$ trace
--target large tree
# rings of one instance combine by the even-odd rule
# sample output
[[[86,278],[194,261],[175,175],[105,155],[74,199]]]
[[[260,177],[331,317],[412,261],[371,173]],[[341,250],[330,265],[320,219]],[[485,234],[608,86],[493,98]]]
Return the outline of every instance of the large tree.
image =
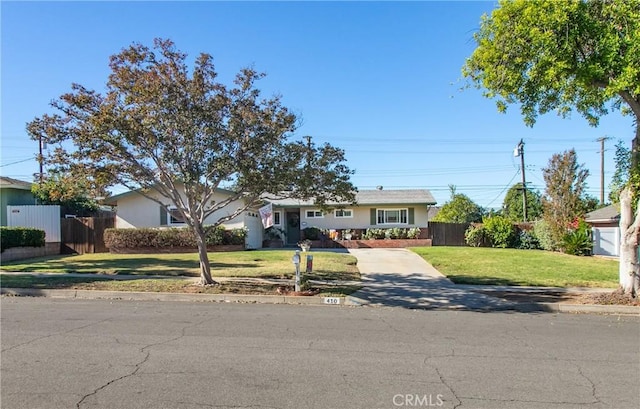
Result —
[[[491,14],[482,17],[480,29],[474,36],[478,46],[463,66],[463,73],[479,88],[483,88],[485,96],[496,100],[498,109],[504,112],[509,104],[518,104],[526,124],[533,126],[538,115],[556,110],[563,118],[575,109],[588,120],[591,125],[596,126],[600,117],[612,109],[622,109],[623,113],[632,115],[635,123],[635,134],[632,145],[632,162],[635,174],[640,173],[640,0],[500,0],[498,6]],[[624,290],[634,295],[640,285],[640,268],[638,264],[637,245],[640,234],[640,211],[635,216],[628,214],[620,220],[624,243],[636,243],[632,246],[623,245],[620,263],[621,283]],[[631,181],[626,188],[630,193],[637,192],[640,186]],[[622,213],[631,212],[631,207],[624,207]]]
[[[41,138],[58,147],[46,158],[67,171],[87,174],[107,185],[119,184],[134,189],[164,207],[175,206],[195,235],[198,246],[202,284],[213,284],[205,239],[205,220],[221,207],[229,209],[228,215],[212,222],[215,226],[234,218],[260,203],[264,196],[315,199],[320,207],[331,201],[353,201],[355,188],[349,181],[352,172],[344,163],[344,152],[328,144],[317,146],[309,141],[290,140],[297,124],[296,116],[281,103],[280,97],[263,98],[255,83],[264,75],[250,68],[242,69],[235,78],[233,88],[218,82],[211,55],[201,53],[189,69],[185,54],[177,50],[170,40],[155,39],[153,47],[135,43],[112,57],[106,90],[103,94],[73,83],[71,91],[52,103],[57,113],[40,116],[27,125],[33,139]],[[212,200],[216,188],[232,185],[234,194],[218,202]],[[243,204],[231,209],[232,202]]]
[[[504,217],[513,222],[522,222],[524,219],[522,189],[522,183],[517,183],[508,190],[503,201],[503,206],[502,210]],[[538,220],[542,214],[542,207],[540,192],[527,189],[526,193],[527,213],[527,220]]]
[[[543,211],[543,217],[550,227],[552,238],[556,243],[560,243],[569,225],[574,219],[584,216],[585,212],[583,200],[585,194],[586,182],[589,172],[577,160],[577,155],[573,149],[560,154],[554,154],[549,161],[548,166],[543,169],[543,175],[546,185],[544,195],[542,199]]]
[[[461,223],[481,222],[484,212],[484,210],[467,196],[456,192],[455,186],[451,185],[449,186],[451,195],[450,200],[444,204],[433,219],[434,222]]]

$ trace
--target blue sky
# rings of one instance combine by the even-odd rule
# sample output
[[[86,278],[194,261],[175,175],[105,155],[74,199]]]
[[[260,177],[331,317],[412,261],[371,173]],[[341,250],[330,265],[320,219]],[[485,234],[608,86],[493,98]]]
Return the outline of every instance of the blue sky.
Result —
[[[590,170],[589,193],[599,198],[600,176],[600,145],[597,138],[610,136],[605,153],[605,186],[613,173],[614,144],[618,138],[630,143],[633,133],[631,119],[615,111],[602,119],[599,128],[592,128],[575,112],[571,119],[561,119],[554,114],[544,115],[532,129],[524,125],[516,105],[505,114],[498,113],[493,101],[485,99],[477,89],[462,89],[461,66],[474,49],[473,33],[478,29],[480,16],[496,7],[494,2],[72,2],[1,2],[1,144],[0,175],[31,181],[39,168],[34,158],[38,145],[26,135],[25,123],[51,110],[48,103],[70,89],[72,81],[101,92],[108,76],[108,57],[135,41],[150,45],[155,37],[169,38],[193,60],[200,51],[213,55],[221,81],[229,83],[240,68],[251,65],[269,75],[258,84],[265,94],[282,94],[284,104],[295,111],[303,121],[294,138],[311,135],[317,143],[327,142],[345,149],[349,166],[357,171],[351,181],[360,188],[430,188],[440,205],[448,200],[450,183],[484,207],[500,207],[507,188],[520,180],[519,158],[513,158],[513,149],[521,138],[525,141],[526,176],[532,187],[544,191],[542,172],[552,154],[575,148],[580,162]]]

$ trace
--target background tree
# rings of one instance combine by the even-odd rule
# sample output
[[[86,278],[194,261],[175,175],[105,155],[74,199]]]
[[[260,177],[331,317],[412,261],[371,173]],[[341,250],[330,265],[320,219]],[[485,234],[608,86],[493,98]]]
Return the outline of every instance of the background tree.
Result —
[[[480,206],[475,203],[467,196],[463,194],[459,194],[455,192],[455,186],[449,186],[451,193],[451,197],[449,201],[443,205],[439,211],[433,219],[436,222],[461,223],[469,223],[482,221],[484,211]]]
[[[554,154],[549,161],[548,166],[543,169],[543,177],[546,184],[545,193],[542,198],[543,212],[543,217],[550,229],[552,238],[556,243],[561,243],[563,237],[566,233],[570,223],[579,217],[583,217],[585,213],[583,198],[586,185],[586,179],[589,174],[588,170],[577,163],[577,155],[573,149],[560,154]]]
[[[631,151],[622,140],[618,140],[615,146],[615,171],[609,186],[610,190],[609,195],[609,200],[613,203],[620,203],[620,194],[623,188],[628,185],[631,169]]]
[[[508,190],[503,201],[503,205],[502,209],[504,217],[513,222],[521,222],[524,220],[522,194],[522,183],[517,183]],[[542,216],[542,207],[540,192],[527,189],[526,195],[527,197],[527,212],[528,220],[536,220]]]
[[[47,174],[42,183],[36,183],[32,184],[32,192],[41,204],[50,205],[60,205],[63,213],[70,213],[79,216],[92,216],[99,208],[96,197],[92,195],[86,179],[74,177],[73,175],[54,172]]]
[[[479,88],[483,88],[485,96],[496,100],[499,111],[504,112],[509,104],[519,104],[525,123],[532,126],[538,115],[556,110],[563,118],[575,109],[595,127],[599,118],[611,109],[621,109],[623,113],[634,115],[635,135],[632,141],[632,174],[640,174],[640,0],[576,0],[556,1],[500,0],[498,7],[488,16],[482,16],[480,29],[474,36],[478,46],[463,66],[463,73]],[[640,266],[638,262],[637,245],[640,234],[640,212],[636,212],[635,219],[631,213],[621,220],[622,242],[636,243],[632,247],[624,245],[620,260],[620,277],[623,290],[635,295],[640,285]],[[631,179],[626,188],[633,192],[640,190],[640,176]],[[632,212],[630,207],[621,209],[622,213]]]
[[[117,184],[136,190],[166,209],[171,205],[175,206],[195,235],[200,259],[201,283],[213,284],[205,240],[204,220],[216,211],[238,201],[244,203],[226,216],[214,221],[214,226],[235,218],[247,209],[260,204],[265,195],[315,200],[320,207],[331,201],[353,201],[355,189],[348,179],[352,173],[344,163],[344,152],[328,144],[322,146],[289,139],[296,126],[296,116],[282,105],[279,97],[262,98],[255,84],[263,75],[250,68],[243,69],[236,75],[233,88],[218,82],[211,55],[198,55],[191,71],[187,66],[186,55],[176,50],[171,40],[156,39],[152,48],[139,44],[134,44],[111,57],[109,77],[104,95],[74,83],[71,91],[52,103],[58,113],[34,119],[27,127],[33,139],[42,138],[49,144],[58,144],[56,150],[46,158],[71,172],[80,170],[104,181],[106,186]],[[235,193],[224,200],[215,202],[211,198],[218,187],[231,185]]]

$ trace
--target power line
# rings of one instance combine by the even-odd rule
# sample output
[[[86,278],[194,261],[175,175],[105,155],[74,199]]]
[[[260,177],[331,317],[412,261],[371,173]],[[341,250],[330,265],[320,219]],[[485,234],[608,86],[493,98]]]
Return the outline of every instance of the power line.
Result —
[[[29,161],[33,160],[35,158],[27,158],[29,159],[25,159],[9,163],[0,165],[0,167],[3,167],[12,165]]]

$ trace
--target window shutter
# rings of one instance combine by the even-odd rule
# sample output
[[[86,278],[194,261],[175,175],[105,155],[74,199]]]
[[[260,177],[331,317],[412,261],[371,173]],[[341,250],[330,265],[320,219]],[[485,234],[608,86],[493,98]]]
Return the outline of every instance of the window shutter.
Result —
[[[415,222],[414,208],[408,208],[408,224],[414,224]]]
[[[166,209],[162,206],[160,206],[160,225],[163,226],[168,224],[167,221],[167,213]]]
[[[370,211],[370,224],[372,225],[376,225],[377,223],[377,212],[375,208],[371,208]]]

